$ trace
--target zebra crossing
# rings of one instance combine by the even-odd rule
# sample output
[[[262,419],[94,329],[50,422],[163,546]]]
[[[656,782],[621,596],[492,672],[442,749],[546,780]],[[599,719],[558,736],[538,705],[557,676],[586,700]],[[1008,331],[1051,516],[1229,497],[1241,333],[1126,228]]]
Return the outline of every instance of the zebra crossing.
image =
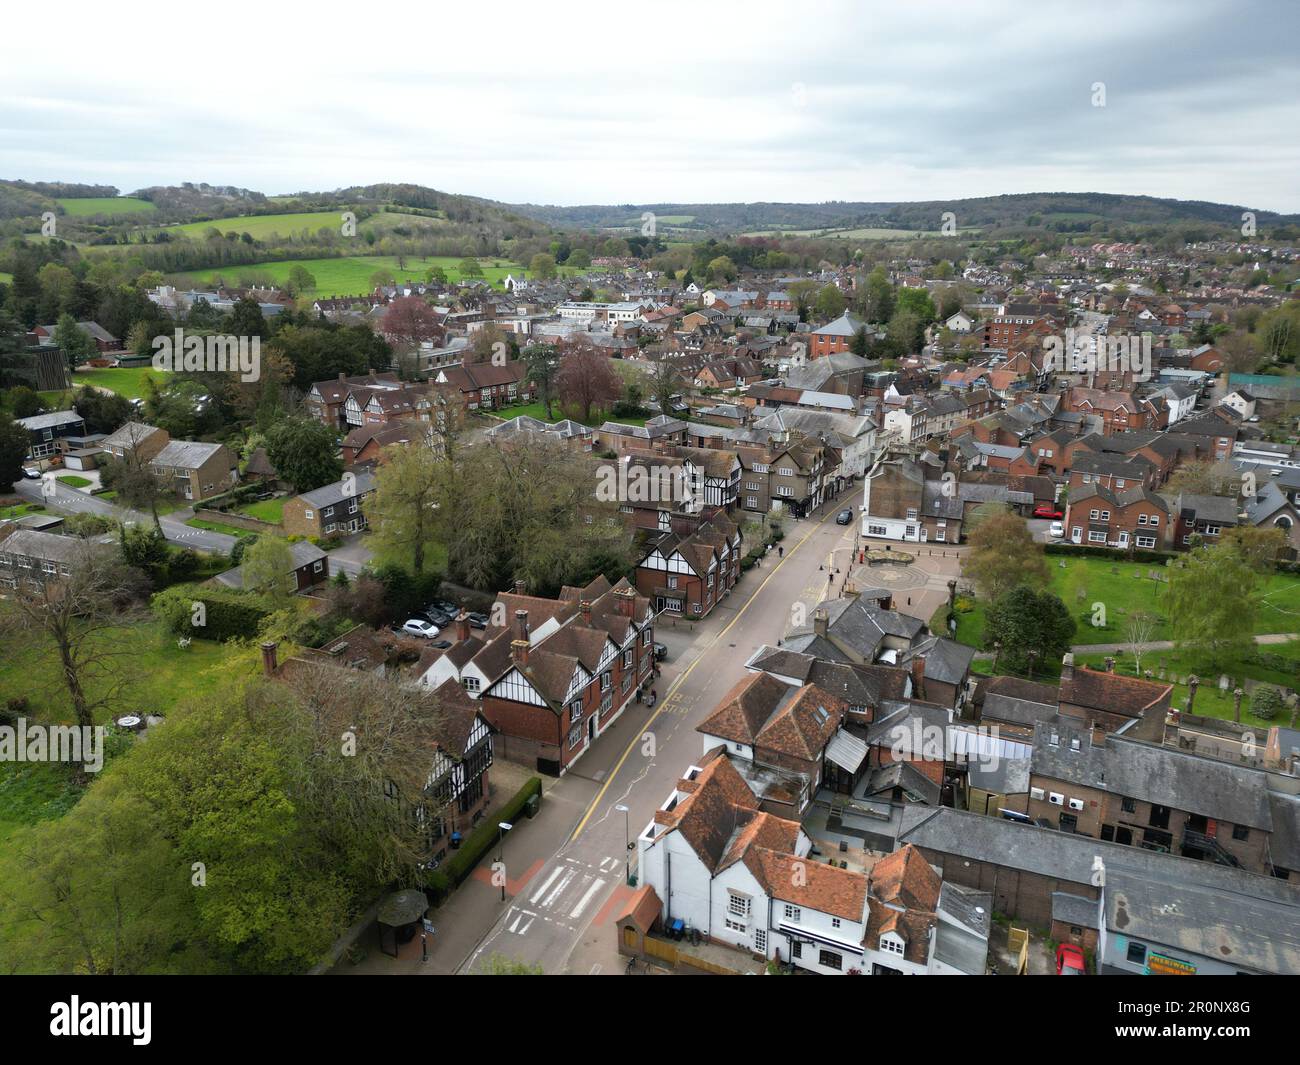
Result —
[[[607,887],[615,881],[621,868],[620,859],[612,857],[602,858],[597,866],[567,857],[556,862],[516,896],[506,913],[501,927],[508,933],[525,937],[539,923],[576,932],[581,930],[581,921],[596,911]]]

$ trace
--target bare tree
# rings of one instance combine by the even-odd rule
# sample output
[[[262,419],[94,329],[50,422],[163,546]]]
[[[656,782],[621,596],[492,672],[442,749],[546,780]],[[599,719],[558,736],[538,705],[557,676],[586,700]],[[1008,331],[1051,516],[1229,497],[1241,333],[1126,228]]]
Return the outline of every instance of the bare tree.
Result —
[[[137,604],[147,585],[141,573],[126,566],[108,544],[70,539],[64,558],[56,562],[56,574],[31,571],[32,577],[22,577],[12,599],[13,609],[0,614],[0,640],[49,640],[58,656],[60,681],[67,691],[78,727],[92,727],[98,714],[116,703],[123,679],[115,664],[127,652],[112,637],[110,631],[143,616]]]
[[[1125,627],[1125,631],[1127,646],[1135,661],[1135,673],[1141,676],[1141,661],[1158,623],[1158,618],[1153,614],[1142,611],[1136,611],[1129,614]]]

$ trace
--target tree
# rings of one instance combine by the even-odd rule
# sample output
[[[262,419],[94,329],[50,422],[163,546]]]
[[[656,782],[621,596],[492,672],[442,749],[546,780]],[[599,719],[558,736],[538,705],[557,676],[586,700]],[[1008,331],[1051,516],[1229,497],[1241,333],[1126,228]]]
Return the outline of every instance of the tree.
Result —
[[[716,257],[709,261],[707,268],[709,279],[715,282],[730,282],[738,276],[736,265],[730,257],[724,255]]]
[[[652,385],[652,395],[661,415],[670,417],[674,415],[675,403],[686,393],[690,391],[689,384],[679,371],[667,361],[662,360],[656,364]]]
[[[1041,544],[1035,543],[1024,519],[1008,509],[982,520],[968,539],[970,550],[963,568],[964,574],[973,581],[981,598],[990,604],[1021,584],[1034,588],[1047,587],[1049,576]]]
[[[1259,574],[1229,543],[1193,549],[1168,567],[1168,580],[1164,592],[1165,613],[1170,617],[1173,638],[1178,646],[1204,658],[1210,666],[1220,666],[1254,646],[1251,636],[1258,607]]]
[[[296,579],[291,548],[287,541],[277,536],[262,536],[245,550],[241,563],[243,588],[268,597],[280,607],[288,604],[296,591]]]
[[[317,287],[316,277],[301,264],[296,264],[290,269],[287,279],[288,285],[294,294],[299,295],[310,293],[315,291]]]
[[[77,726],[90,727],[117,702],[122,679],[114,664],[127,650],[109,632],[139,616],[135,604],[144,587],[140,574],[126,567],[107,546],[89,541],[77,541],[68,551],[59,573],[28,584],[22,595],[12,596],[13,609],[0,615],[5,639],[26,642],[44,639],[52,644],[59,663],[59,679],[66,690]]]
[[[1141,664],[1146,645],[1150,642],[1159,620],[1157,616],[1151,613],[1138,610],[1129,614],[1125,624],[1125,634],[1127,646],[1134,659],[1135,674],[1141,676]]]
[[[342,461],[337,457],[335,435],[330,429],[315,419],[298,417],[286,419],[272,426],[266,434],[267,456],[282,478],[292,483],[299,493],[310,491],[340,479],[342,472]]]
[[[78,325],[70,314],[64,313],[59,318],[54,331],[53,338],[55,345],[62,349],[71,369],[75,370],[84,362],[90,359],[97,353],[97,349],[89,333]]]
[[[555,387],[559,369],[559,362],[557,350],[549,345],[535,344],[524,347],[520,357],[526,368],[525,382],[535,387],[539,398],[544,405],[547,421],[553,417],[552,408],[555,397]]]
[[[22,478],[22,468],[31,444],[30,432],[12,419],[0,419],[0,485],[7,489]]]
[[[443,461],[429,448],[414,443],[406,446],[396,445],[385,449],[384,459],[375,470],[375,490],[366,507],[372,548],[377,557],[398,565],[418,576],[424,573],[428,555],[434,544],[438,521],[437,509],[448,471]]]
[[[1256,685],[1251,693],[1250,708],[1252,714],[1262,720],[1268,721],[1277,716],[1283,708],[1284,704],[1280,691],[1275,686],[1260,683]]]
[[[166,494],[164,483],[154,472],[139,446],[146,437],[145,426],[138,422],[129,422],[124,426],[126,441],[121,458],[111,458],[101,470],[101,485],[116,492],[118,500],[129,507],[147,512],[152,516],[155,529],[161,531],[158,503]]]
[[[432,284],[445,285],[448,279],[445,269],[439,265],[434,265],[425,271],[425,279],[427,283]]]
[[[846,306],[846,299],[837,285],[830,283],[820,289],[815,300],[813,308],[817,316],[822,319],[829,320],[837,318],[844,313]]]
[[[617,376],[611,366],[609,357],[598,351],[590,344],[579,342],[572,345],[561,359],[556,379],[556,387],[562,402],[580,414],[579,421],[590,423],[593,409],[606,409],[620,397],[622,389]]]
[[[171,552],[164,535],[158,527],[139,528],[122,525],[119,529],[119,547],[123,563],[145,574],[151,581],[155,581],[165,570],[170,559]]]
[[[26,386],[20,385],[9,390],[8,394],[10,407],[14,418],[27,418],[40,413],[45,409],[39,393]]]
[[[482,268],[477,259],[472,257],[466,257],[460,261],[457,268],[459,273],[462,278],[481,278],[484,276]]]
[[[530,260],[529,272],[533,277],[543,280],[550,280],[556,277],[557,267],[555,257],[546,253],[537,253]]]
[[[381,329],[389,341],[400,348],[418,348],[422,343],[433,340],[441,335],[442,329],[437,313],[424,299],[415,296],[397,298],[390,303],[384,313]]]
[[[924,325],[919,317],[913,312],[899,308],[891,318],[887,327],[887,337],[901,354],[911,354],[920,350],[924,337]]]
[[[1243,482],[1242,473],[1226,461],[1216,462],[1201,460],[1180,465],[1172,474],[1167,485],[1167,491],[1171,494],[1186,493],[1229,497],[1238,495],[1242,491]]]
[[[231,335],[242,337],[256,337],[265,339],[268,333],[267,325],[257,300],[246,295],[235,303],[230,315],[228,331]]]
[[[998,598],[987,610],[984,633],[985,647],[990,648],[999,642],[1001,659],[1014,671],[1032,671],[1034,665],[1057,660],[1069,649],[1076,630],[1076,621],[1059,597],[1048,591],[1038,591],[1021,584]]]
[[[497,952],[493,952],[479,964],[477,975],[544,975],[543,966],[539,963],[529,963]]]
[[[1268,573],[1274,569],[1279,559],[1283,558],[1288,547],[1286,532],[1278,527],[1259,527],[1245,525],[1224,530],[1219,540],[1254,570],[1260,573]]]
[[[867,320],[874,323],[888,323],[892,317],[894,312],[894,290],[883,267],[877,267],[867,276],[862,311]]]

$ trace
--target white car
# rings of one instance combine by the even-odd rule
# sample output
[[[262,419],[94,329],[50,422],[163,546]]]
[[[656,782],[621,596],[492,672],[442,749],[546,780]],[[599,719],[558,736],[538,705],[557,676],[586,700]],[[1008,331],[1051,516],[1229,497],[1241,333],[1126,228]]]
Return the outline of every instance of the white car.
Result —
[[[1049,533],[1051,537],[1058,539],[1063,538],[1064,532],[1063,522],[1059,521],[1053,521],[1049,528]]]
[[[418,619],[410,619],[403,624],[402,632],[408,635],[431,639],[437,637],[440,631],[438,627],[427,621]]]

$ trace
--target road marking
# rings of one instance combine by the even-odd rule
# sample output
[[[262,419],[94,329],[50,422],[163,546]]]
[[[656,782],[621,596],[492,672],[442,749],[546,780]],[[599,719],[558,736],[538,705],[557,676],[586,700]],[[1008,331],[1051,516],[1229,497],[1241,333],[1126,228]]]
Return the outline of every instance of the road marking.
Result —
[[[575,908],[570,912],[569,917],[572,921],[579,918],[594,895],[608,882],[602,878],[597,878],[592,883],[586,892],[579,901]]]
[[[533,895],[529,898],[530,904],[536,905],[540,899],[550,887],[554,881],[560,874],[562,870],[562,866],[557,866],[551,874]]]
[[[813,534],[821,530],[830,516],[809,530],[788,555],[782,556],[732,620],[718,634],[678,678],[666,694],[665,701],[660,703],[640,731],[645,732],[666,708],[667,702],[686,680],[707,651],[712,649],[742,617],[759,596],[767,584],[781,568]],[[601,802],[606,791],[632,752],[642,741],[638,734],[631,740],[569,838],[570,843],[580,835],[596,808]]]
[[[546,898],[542,904],[543,908],[549,909],[562,892],[566,889],[568,885],[575,875],[577,875],[576,870],[568,870],[564,874],[560,882]]]

